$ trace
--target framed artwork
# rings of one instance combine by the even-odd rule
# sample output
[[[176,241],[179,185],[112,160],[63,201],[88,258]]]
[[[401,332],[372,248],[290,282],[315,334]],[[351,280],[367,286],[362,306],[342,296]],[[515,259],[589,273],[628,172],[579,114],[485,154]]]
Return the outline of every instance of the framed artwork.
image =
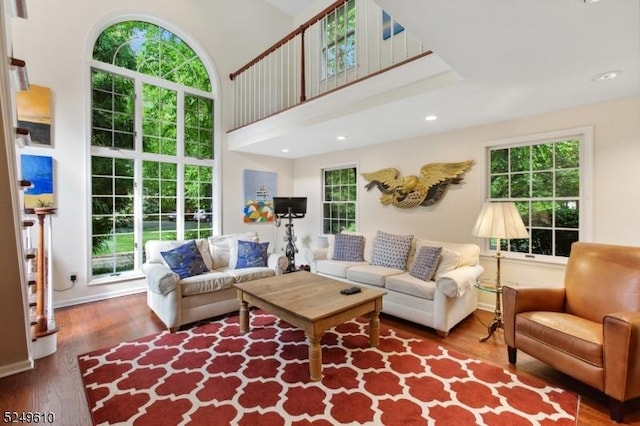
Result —
[[[55,206],[53,174],[53,158],[50,156],[44,156],[21,154],[21,165],[22,179],[30,181],[33,185],[24,191],[23,195],[24,199],[24,209],[33,209],[37,207],[51,207]]]
[[[17,97],[18,126],[29,130],[31,140],[33,144],[45,146],[52,146],[51,131],[51,92],[49,88],[31,84],[29,90],[18,92]]]
[[[275,218],[273,207],[273,197],[277,195],[277,173],[251,170],[244,170],[243,180],[244,196],[245,203],[243,213],[244,211],[243,219],[244,223],[264,223],[273,222]]]
[[[384,11],[382,11],[382,32],[383,40],[387,40],[392,36],[404,31],[404,27],[395,21],[392,21],[391,16]]]

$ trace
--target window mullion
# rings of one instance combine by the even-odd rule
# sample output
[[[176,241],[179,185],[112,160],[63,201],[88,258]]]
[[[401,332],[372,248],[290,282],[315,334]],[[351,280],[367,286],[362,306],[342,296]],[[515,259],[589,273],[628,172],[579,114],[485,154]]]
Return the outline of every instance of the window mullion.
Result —
[[[184,128],[185,122],[184,113],[184,90],[178,88],[177,93],[177,103],[176,107],[177,111],[176,136],[176,144],[177,158],[185,159],[185,148],[184,137],[185,133]],[[185,184],[184,171],[184,161],[177,161],[177,181],[176,196],[177,210],[183,212],[182,217],[185,218],[185,193],[184,188]],[[183,219],[177,229],[177,234],[179,239],[184,239],[186,222]]]
[[[143,234],[144,230],[143,217],[143,190],[142,167],[142,107],[142,82],[138,79],[134,79],[134,91],[135,95],[134,102],[134,181],[134,237],[135,243],[134,264],[136,268],[140,268],[143,262]]]
[[[141,267],[143,260],[143,249],[144,251],[143,242],[143,201],[142,168],[142,160],[138,157],[134,162],[134,239],[135,245],[134,264],[137,268]]]

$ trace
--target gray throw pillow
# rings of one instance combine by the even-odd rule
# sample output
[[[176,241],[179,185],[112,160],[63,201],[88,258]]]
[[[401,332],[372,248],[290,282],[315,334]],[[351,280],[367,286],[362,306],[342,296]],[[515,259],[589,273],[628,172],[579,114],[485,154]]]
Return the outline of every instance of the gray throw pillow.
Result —
[[[334,247],[333,260],[359,262],[364,261],[363,255],[364,247],[364,236],[360,235],[353,235],[340,233],[335,235],[334,240]]]
[[[374,249],[371,264],[398,269],[405,270],[407,259],[411,246],[413,235],[397,235],[378,231],[374,244]]]
[[[414,277],[426,281],[431,281],[439,264],[442,247],[434,247],[424,246],[419,249],[409,270],[409,274]]]

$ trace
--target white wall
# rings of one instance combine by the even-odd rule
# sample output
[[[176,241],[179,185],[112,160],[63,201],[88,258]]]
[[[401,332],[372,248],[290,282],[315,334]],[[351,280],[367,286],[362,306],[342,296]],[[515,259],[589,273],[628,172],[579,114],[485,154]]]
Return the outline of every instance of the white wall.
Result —
[[[201,48],[218,71],[222,101],[222,231],[226,233],[251,229],[258,231],[263,239],[274,240],[274,228],[270,225],[246,225],[242,223],[242,170],[248,169],[278,172],[278,195],[305,195],[309,197],[309,215],[296,221],[295,228],[302,251],[310,249],[320,231],[320,168],[355,162],[360,172],[370,172],[385,167],[396,167],[404,174],[415,174],[423,164],[436,161],[455,161],[473,159],[478,163],[465,175],[463,184],[453,186],[437,205],[407,210],[385,207],[378,202],[378,190],[367,192],[362,188],[366,182],[360,177],[359,225],[361,230],[384,230],[452,241],[479,241],[471,236],[471,230],[482,201],[482,178],[479,165],[483,155],[481,144],[485,141],[588,125],[594,125],[594,241],[640,246],[640,203],[634,187],[640,172],[636,161],[640,156],[640,101],[638,97],[495,124],[292,161],[227,152],[225,131],[231,122],[231,83],[227,76],[295,27],[292,20],[263,2],[218,0],[206,1],[137,0],[134,7],[126,0],[95,1],[77,0],[29,0],[29,19],[14,21],[14,56],[26,60],[31,83],[51,87],[53,96],[53,148],[25,149],[23,153],[51,155],[55,158],[55,187],[58,211],[53,220],[54,288],[65,288],[71,271],[79,272],[77,284],[69,290],[55,292],[56,305],[71,304],[143,288],[141,282],[96,286],[86,286],[89,249],[87,242],[87,155],[89,117],[87,67],[91,38],[99,22],[118,14],[143,14],[164,22]],[[543,282],[558,285],[562,282],[563,268],[505,261],[503,278],[531,285]],[[492,276],[493,259],[483,259],[488,276]]]
[[[464,175],[464,181],[459,185],[451,185],[442,199],[433,206],[402,209],[379,204],[379,190],[366,191],[363,187],[367,182],[359,175],[358,229],[367,232],[380,230],[454,242],[474,242],[482,246],[483,241],[470,234],[484,199],[482,168],[484,142],[525,135],[586,126],[594,127],[593,238],[595,242],[640,246],[640,199],[637,195],[636,182],[640,181],[640,96],[616,101],[534,116],[527,118],[394,142],[296,160],[294,167],[294,195],[308,195],[310,208],[306,218],[297,220],[295,226],[302,253],[298,262],[309,262],[307,255],[321,232],[321,168],[351,163],[357,164],[359,173],[375,171],[387,167],[395,167],[404,175],[417,174],[422,165],[432,162],[452,162],[472,159],[477,163]],[[510,260],[503,261],[502,278],[525,285],[562,285],[564,270],[562,266]],[[491,278],[495,276],[495,259],[484,257],[481,261],[486,270],[484,277]],[[489,308],[494,303],[491,295],[482,294],[480,302]]]
[[[55,306],[61,306],[141,290],[145,284],[140,280],[117,284],[87,286],[87,267],[90,254],[87,237],[88,202],[87,198],[89,98],[88,61],[94,39],[108,20],[122,15],[151,18],[154,23],[166,23],[166,27],[185,39],[218,73],[217,85],[221,91],[217,107],[222,106],[222,123],[218,123],[222,141],[222,152],[216,154],[223,158],[222,179],[222,232],[236,232],[245,229],[257,230],[263,239],[271,239],[273,234],[271,225],[246,226],[242,223],[243,195],[241,190],[243,169],[274,171],[279,173],[279,191],[286,193],[291,190],[291,161],[229,153],[226,149],[226,131],[231,118],[230,109],[232,99],[231,84],[228,76],[290,30],[293,20],[265,2],[216,0],[208,1],[137,0],[133,2],[125,0],[94,1],[78,0],[28,0],[28,20],[15,19],[13,23],[14,56],[26,60],[31,83],[49,87],[52,91],[53,148],[25,148],[21,153],[53,156],[55,164],[55,189],[58,211],[53,220],[53,286],[57,289],[68,288],[70,272],[78,272],[78,280],[73,288],[54,292]]]

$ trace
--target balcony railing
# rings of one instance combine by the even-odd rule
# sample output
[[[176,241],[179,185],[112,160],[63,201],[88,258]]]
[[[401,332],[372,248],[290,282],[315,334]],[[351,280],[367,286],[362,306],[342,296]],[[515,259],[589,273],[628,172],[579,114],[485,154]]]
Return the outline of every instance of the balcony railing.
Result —
[[[238,128],[278,113],[305,102],[432,53],[424,49],[422,42],[403,27],[371,0],[339,0],[310,19],[235,72],[229,76],[234,83],[234,128]]]

